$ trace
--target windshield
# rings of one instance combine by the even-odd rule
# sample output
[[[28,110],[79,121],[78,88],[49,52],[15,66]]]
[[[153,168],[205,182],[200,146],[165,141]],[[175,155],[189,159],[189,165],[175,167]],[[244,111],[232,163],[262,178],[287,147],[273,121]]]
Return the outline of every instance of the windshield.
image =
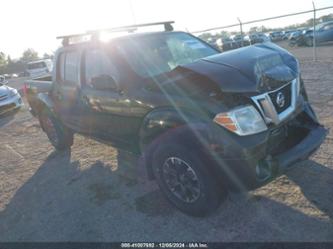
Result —
[[[164,33],[159,35],[153,34],[140,37],[136,37],[123,39],[116,45],[121,53],[136,73],[144,77],[150,77],[173,70],[177,66],[191,63],[201,58],[220,53],[200,40],[192,36],[185,33]]]

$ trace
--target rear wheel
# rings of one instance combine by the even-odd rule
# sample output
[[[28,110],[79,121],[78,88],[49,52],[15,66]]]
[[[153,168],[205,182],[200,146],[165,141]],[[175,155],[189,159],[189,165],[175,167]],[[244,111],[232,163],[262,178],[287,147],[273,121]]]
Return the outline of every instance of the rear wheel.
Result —
[[[213,173],[208,169],[210,165],[206,165],[203,158],[198,156],[198,151],[189,149],[184,146],[179,145],[176,143],[172,143],[160,144],[153,156],[153,170],[158,184],[162,191],[170,202],[184,213],[194,216],[203,216],[207,215],[216,209],[221,202],[222,198],[226,195],[226,191],[222,184],[218,183],[216,178]]]
[[[58,150],[65,150],[71,147],[73,143],[73,133],[68,129],[50,113],[46,111],[44,111],[40,117],[40,122],[42,127],[44,131],[48,137],[52,145]]]

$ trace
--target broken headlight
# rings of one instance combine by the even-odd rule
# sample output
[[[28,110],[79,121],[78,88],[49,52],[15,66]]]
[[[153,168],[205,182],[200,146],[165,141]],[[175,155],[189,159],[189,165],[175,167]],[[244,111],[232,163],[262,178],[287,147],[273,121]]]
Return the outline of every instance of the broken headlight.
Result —
[[[267,127],[263,119],[259,113],[254,107],[249,105],[244,107],[239,107],[228,112],[222,113],[217,114],[214,119],[214,122],[235,133],[242,136],[255,134],[267,130]]]

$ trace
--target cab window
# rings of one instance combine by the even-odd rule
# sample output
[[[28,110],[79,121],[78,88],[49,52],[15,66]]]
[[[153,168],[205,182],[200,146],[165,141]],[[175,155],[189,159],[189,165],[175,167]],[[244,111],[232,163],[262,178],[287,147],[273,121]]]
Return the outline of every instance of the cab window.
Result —
[[[97,78],[106,77],[110,77],[114,80],[117,81],[117,70],[113,62],[111,57],[106,51],[99,49],[93,49],[95,50],[86,51],[85,55],[84,64],[84,83],[88,86],[93,87],[93,81],[97,79]]]
[[[58,68],[58,78],[60,82],[67,84],[78,84],[79,82],[79,66],[80,60],[79,53],[75,51],[71,51],[69,52],[65,52],[61,54],[60,53]]]

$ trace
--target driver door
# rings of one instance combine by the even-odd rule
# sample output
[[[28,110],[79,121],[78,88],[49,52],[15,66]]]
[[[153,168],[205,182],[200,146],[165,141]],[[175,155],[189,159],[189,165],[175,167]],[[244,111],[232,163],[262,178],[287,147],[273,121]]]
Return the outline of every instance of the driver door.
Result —
[[[124,93],[120,90],[119,81],[119,74],[111,54],[106,49],[98,48],[94,48],[85,51],[83,59],[83,73],[82,96],[82,100],[85,104],[85,113],[89,113],[93,136],[111,142],[116,145],[126,143],[125,133],[130,129],[128,120],[128,116],[132,115],[129,101]]]
[[[318,37],[320,42],[322,42],[333,41],[333,23],[330,23],[326,25],[320,30]]]

